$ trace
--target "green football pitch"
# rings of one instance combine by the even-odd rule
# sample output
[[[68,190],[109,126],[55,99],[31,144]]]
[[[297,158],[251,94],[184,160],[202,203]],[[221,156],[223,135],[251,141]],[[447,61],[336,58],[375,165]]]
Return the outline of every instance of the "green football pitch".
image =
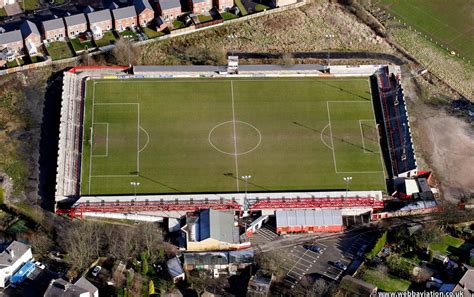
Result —
[[[135,190],[131,183],[138,182],[137,193],[203,193],[244,192],[246,184],[241,176],[250,175],[247,191],[345,190],[344,177],[349,176],[353,178],[349,185],[350,190],[385,190],[385,177],[372,104],[368,80],[356,78],[344,79],[285,78],[279,79],[202,79],[123,80],[92,80],[87,82],[86,89],[81,180],[81,195],[132,194]]]

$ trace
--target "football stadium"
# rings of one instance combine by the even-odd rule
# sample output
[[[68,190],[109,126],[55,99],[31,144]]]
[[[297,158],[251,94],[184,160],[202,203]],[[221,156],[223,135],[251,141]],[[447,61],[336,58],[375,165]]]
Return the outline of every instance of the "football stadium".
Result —
[[[238,65],[238,60],[229,58],[229,66],[180,66],[76,67],[64,73],[56,184],[57,213],[72,216],[90,216],[153,221],[181,217],[186,213],[204,209],[231,210],[241,213],[257,211],[267,215],[291,209],[307,210],[328,208],[339,210],[338,216],[370,215],[374,219],[394,216],[393,209],[386,213],[386,201],[417,196],[429,198],[411,204],[398,215],[434,209],[424,175],[419,177],[411,136],[411,132],[398,67],[383,65],[340,66],[308,65]],[[394,188],[394,181],[409,179],[403,188]]]

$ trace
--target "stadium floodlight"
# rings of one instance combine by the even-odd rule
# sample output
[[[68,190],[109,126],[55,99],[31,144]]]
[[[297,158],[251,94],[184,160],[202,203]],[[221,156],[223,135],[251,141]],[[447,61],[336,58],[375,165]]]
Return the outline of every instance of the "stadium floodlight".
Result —
[[[131,184],[134,188],[134,199],[136,200],[137,187],[140,185],[140,182],[138,182],[132,181],[131,183],[130,181],[130,186]]]
[[[349,184],[349,183],[352,179],[352,177],[350,176],[346,177],[343,178],[346,183],[346,195],[345,195],[347,199],[348,194]]]
[[[243,175],[242,178],[243,179],[245,180],[245,198],[247,198],[247,192],[248,180],[251,179],[251,175]]]
[[[325,36],[328,41],[329,41],[335,38],[335,35],[333,34],[326,34]],[[328,69],[330,66],[330,51],[331,47],[329,45],[328,47]]]

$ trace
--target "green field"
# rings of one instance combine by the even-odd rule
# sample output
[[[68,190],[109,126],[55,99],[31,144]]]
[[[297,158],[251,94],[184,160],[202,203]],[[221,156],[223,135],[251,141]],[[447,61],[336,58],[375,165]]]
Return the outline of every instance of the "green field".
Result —
[[[473,19],[474,1],[460,0],[453,0],[448,2],[443,0],[381,0],[376,4],[401,19],[409,25],[427,35],[447,47],[472,61],[474,58],[474,40],[473,36],[474,32]]]
[[[386,275],[377,271],[373,269],[367,269],[363,276],[363,280],[374,285],[378,287],[378,289],[387,292],[403,292],[407,291],[411,284],[409,280],[399,278],[399,277],[390,274]]]
[[[243,79],[94,80],[87,83],[84,125],[81,194],[118,194],[133,193],[132,181],[140,182],[137,193],[165,193],[230,192],[242,191],[245,185],[240,176],[251,175],[252,179],[248,186],[249,191],[306,190],[345,190],[344,176],[352,176],[351,190],[385,190],[384,175],[369,88],[367,79],[304,79],[300,78],[266,79]]]

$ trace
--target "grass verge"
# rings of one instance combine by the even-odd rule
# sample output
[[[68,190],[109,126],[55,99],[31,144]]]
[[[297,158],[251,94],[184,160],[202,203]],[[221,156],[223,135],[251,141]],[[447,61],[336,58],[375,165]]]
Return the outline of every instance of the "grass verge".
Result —
[[[430,244],[430,249],[437,251],[443,254],[448,254],[450,253],[449,249],[450,247],[459,248],[464,242],[464,240],[457,238],[454,237],[450,235],[444,235],[440,241],[433,243]]]
[[[112,33],[114,32],[106,32],[102,35],[104,36],[100,39],[94,41],[97,47],[101,47],[110,45],[114,43],[115,43],[116,39],[114,34]]]
[[[59,60],[68,58],[73,57],[73,54],[67,43],[63,41],[55,41],[57,42],[52,42],[47,44],[46,48],[49,54],[53,60]]]
[[[238,16],[229,12],[222,12],[221,15],[224,20],[231,20],[237,18],[238,18]]]
[[[94,47],[91,41],[89,40],[88,40],[81,42],[79,38],[75,38],[70,40],[74,50],[77,53],[85,50],[90,49]]]
[[[145,27],[146,28],[142,28],[142,29],[145,34],[150,39],[158,37],[165,35],[165,33],[158,31]]]

